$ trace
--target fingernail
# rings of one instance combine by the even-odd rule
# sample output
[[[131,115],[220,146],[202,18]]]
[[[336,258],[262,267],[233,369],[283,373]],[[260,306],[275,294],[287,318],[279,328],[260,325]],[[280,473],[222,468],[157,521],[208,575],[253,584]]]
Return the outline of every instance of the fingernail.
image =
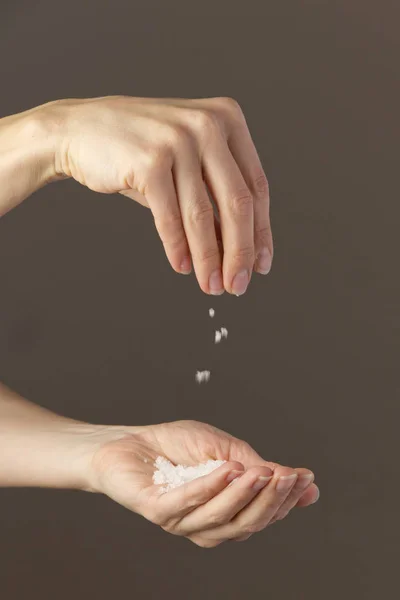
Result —
[[[271,254],[268,248],[263,248],[259,253],[257,257],[256,269],[258,273],[263,274],[268,274],[271,268],[272,259]]]
[[[209,285],[210,293],[214,295],[219,295],[223,293],[224,291],[221,269],[217,269],[211,273],[209,280]]]
[[[297,482],[296,485],[296,489],[301,490],[303,490],[307,488],[311,483],[313,479],[313,475],[311,474],[304,474],[299,477]]]
[[[317,502],[319,500],[320,496],[320,491],[318,487],[317,489],[317,494],[316,498],[313,503],[313,504]]]
[[[249,282],[249,278],[247,270],[241,270],[234,278],[232,284],[232,291],[235,295],[239,296],[244,294],[247,288]]]
[[[297,478],[297,474],[292,474],[294,475],[282,476],[280,477],[277,483],[276,489],[279,491],[289,491],[292,487]]]
[[[227,475],[226,480],[227,482],[231,482],[242,475],[243,473],[243,471],[233,470]]]
[[[253,487],[254,490],[258,491],[264,488],[272,478],[272,476],[266,477],[260,476],[255,482],[252,487]]]
[[[192,267],[191,265],[191,261],[190,257],[185,257],[181,263],[180,268],[181,275],[182,274],[190,274],[191,272]]]

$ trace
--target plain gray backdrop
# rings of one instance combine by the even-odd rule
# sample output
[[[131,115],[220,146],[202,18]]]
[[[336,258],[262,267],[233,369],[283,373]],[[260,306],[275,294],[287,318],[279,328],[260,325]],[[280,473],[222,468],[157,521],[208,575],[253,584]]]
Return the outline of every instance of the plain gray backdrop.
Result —
[[[0,220],[0,379],[33,401],[72,417],[96,423],[143,424],[187,418],[209,422],[249,441],[265,458],[314,470],[322,493],[318,505],[299,511],[243,544],[230,543],[208,551],[164,532],[106,498],[86,493],[36,490],[0,490],[0,595],[3,600],[107,598],[241,599],[271,597],[288,600],[373,599],[387,597],[398,587],[398,515],[399,329],[398,236],[400,212],[398,175],[400,4],[389,0],[288,1],[80,0],[3,1],[0,6],[0,117],[55,99],[115,94],[192,97],[233,95],[241,104],[270,181],[276,257],[270,277],[255,277],[245,298],[207,298],[193,279],[176,276],[166,261],[149,212],[124,197],[98,195],[69,180],[46,187]],[[213,330],[216,322],[229,328],[229,338],[223,345],[213,346]],[[193,375],[198,368],[210,368],[213,376],[208,386],[196,386]],[[213,323],[207,315],[211,305],[217,312]]]

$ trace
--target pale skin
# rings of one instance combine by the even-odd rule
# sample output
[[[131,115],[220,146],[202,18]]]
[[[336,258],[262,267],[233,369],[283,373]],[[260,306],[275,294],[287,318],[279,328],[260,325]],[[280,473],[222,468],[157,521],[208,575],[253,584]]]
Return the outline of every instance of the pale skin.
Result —
[[[70,176],[98,193],[122,193],[150,209],[171,266],[179,273],[188,274],[193,268],[201,290],[208,294],[244,294],[253,272],[265,274],[270,271],[273,251],[269,212],[268,184],[242,112],[235,101],[224,98],[195,100],[107,97],[98,99],[56,101],[0,120],[0,217],[44,185]],[[201,547],[211,548],[229,540],[242,541],[288,515],[292,508],[309,506],[318,500],[319,494],[312,471],[304,468],[293,468],[266,461],[247,443],[209,425],[192,420],[137,427],[89,425],[62,417],[33,404],[0,384],[0,486],[47,487],[82,490],[104,494],[173,534],[185,537]],[[159,454],[173,462],[191,465],[211,459],[222,459],[228,461],[212,473],[165,494],[152,482],[153,464]],[[217,207],[213,212],[210,196]]]

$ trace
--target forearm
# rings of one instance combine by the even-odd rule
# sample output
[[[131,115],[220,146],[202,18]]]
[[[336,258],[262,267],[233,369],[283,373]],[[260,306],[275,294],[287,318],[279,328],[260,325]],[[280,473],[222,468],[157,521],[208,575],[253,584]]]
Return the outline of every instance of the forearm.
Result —
[[[89,487],[87,480],[88,466],[98,427],[86,424],[59,416],[22,398],[4,386],[0,384],[0,487],[44,487],[78,489],[85,489]]]
[[[57,178],[55,170],[55,154],[57,123],[48,104],[14,115],[0,119],[0,217],[16,206],[35,191]]]

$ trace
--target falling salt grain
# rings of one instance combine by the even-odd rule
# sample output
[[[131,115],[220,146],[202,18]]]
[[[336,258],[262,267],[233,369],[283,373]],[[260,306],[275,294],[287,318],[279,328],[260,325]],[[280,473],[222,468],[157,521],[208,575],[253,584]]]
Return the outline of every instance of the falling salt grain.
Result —
[[[158,456],[154,464],[155,469],[156,469],[153,475],[153,484],[162,486],[159,490],[164,493],[212,472],[227,461],[222,460],[209,460],[205,463],[201,463],[195,466],[186,466],[179,464],[175,466],[168,460],[162,456]]]
[[[212,308],[210,308],[209,311],[209,315],[212,319],[213,318],[215,314],[215,310]]]
[[[227,338],[228,334],[228,330],[225,328],[221,328],[220,332],[221,332],[222,337],[223,337]]]
[[[210,371],[206,371],[208,370],[204,371],[197,371],[196,376],[196,381],[199,383],[201,383],[205,381],[209,381],[210,377]]]
[[[222,332],[221,332],[217,330],[215,333],[215,343],[219,343],[221,341],[222,337]]]

